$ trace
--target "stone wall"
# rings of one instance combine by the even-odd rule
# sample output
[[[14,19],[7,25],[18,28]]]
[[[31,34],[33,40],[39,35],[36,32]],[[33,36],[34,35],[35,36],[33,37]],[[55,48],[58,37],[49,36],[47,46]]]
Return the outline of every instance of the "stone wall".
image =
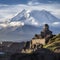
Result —
[[[37,46],[43,44],[41,45],[45,45],[45,39],[32,39],[31,41],[31,45],[33,49],[35,45]]]

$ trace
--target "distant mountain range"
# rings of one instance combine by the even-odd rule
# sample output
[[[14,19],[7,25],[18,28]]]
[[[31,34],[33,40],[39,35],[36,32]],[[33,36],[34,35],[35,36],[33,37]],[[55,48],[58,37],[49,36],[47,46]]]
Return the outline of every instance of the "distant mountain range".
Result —
[[[40,34],[41,29],[42,31],[42,27],[45,23],[49,24],[50,28],[53,32],[54,33],[59,33],[60,31],[59,24],[60,26],[60,19],[59,19],[53,15],[48,11],[44,10],[38,11],[40,10],[31,10],[33,11],[25,10],[26,9],[23,10],[11,19],[10,20],[9,22],[1,23],[0,24],[0,41],[6,41],[4,40],[11,41],[24,41],[31,40],[34,35],[36,34]],[[55,29],[56,29],[56,30],[55,31]]]

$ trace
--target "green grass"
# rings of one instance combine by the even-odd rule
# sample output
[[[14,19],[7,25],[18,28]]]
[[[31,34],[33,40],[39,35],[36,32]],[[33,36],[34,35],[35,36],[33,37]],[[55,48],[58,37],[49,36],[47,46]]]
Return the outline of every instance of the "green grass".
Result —
[[[60,34],[59,34],[55,36],[49,40],[48,44],[44,45],[43,48],[45,48],[49,49],[53,51],[58,48],[60,47]]]

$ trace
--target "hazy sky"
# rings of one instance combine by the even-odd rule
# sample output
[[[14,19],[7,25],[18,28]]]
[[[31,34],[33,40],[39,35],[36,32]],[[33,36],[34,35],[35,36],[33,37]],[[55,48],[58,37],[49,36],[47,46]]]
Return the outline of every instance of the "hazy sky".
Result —
[[[37,10],[35,9],[40,10],[44,9],[49,11],[58,18],[60,18],[60,0],[0,0],[0,21],[5,21],[10,19],[18,13],[24,9],[31,10]]]

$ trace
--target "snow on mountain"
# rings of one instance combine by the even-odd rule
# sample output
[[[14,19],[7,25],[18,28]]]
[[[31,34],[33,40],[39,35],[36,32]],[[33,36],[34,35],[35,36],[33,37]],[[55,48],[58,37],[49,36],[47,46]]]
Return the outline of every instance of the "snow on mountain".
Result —
[[[40,10],[35,10],[29,11],[24,9],[24,10],[17,15],[11,19],[11,23],[13,21],[21,21],[25,23],[25,24],[36,25],[38,26],[39,24],[39,26],[46,23],[49,24],[53,23],[52,24],[55,22],[60,22],[60,19],[59,19],[53,15],[48,11],[44,10],[38,11]]]
[[[59,21],[59,19],[54,16],[49,12],[45,10],[38,11],[36,10],[31,12],[31,16],[32,16],[37,20],[40,22],[44,22],[49,23],[57,21]]]
[[[29,11],[28,11],[24,9],[25,10],[23,10],[11,19],[11,21],[22,21],[26,20],[29,16],[28,12],[29,14]]]

